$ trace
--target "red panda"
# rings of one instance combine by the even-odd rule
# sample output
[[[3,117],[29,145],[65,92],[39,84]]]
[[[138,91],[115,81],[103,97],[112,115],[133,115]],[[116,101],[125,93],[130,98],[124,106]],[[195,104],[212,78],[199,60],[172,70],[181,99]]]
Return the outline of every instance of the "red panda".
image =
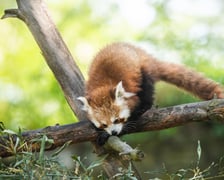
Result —
[[[224,89],[217,83],[205,77],[201,74],[193,70],[181,65],[173,64],[157,60],[138,47],[136,47],[127,43],[114,43],[107,46],[96,55],[90,67],[88,81],[86,82],[85,93],[85,97],[81,97],[77,98],[83,103],[83,110],[87,112],[88,117],[95,127],[106,131],[107,135],[102,135],[106,138],[101,138],[99,144],[104,144],[104,143],[109,135],[118,135],[123,131],[127,130],[129,123],[143,113],[152,106],[153,102],[154,88],[154,83],[160,80],[176,85],[176,86],[192,93],[202,99],[207,100],[212,99],[214,95],[218,98],[224,98]]]

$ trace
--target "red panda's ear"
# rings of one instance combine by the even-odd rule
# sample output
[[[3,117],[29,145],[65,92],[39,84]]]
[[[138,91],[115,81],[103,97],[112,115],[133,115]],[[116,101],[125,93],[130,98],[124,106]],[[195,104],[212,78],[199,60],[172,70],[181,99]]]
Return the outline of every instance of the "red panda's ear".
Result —
[[[82,110],[87,111],[88,111],[88,110],[90,107],[88,101],[85,97],[78,97],[77,99],[83,103]]]
[[[123,86],[122,81],[120,81],[117,85],[115,91],[115,100],[127,98],[129,98],[137,94],[134,93],[128,92],[126,92]]]

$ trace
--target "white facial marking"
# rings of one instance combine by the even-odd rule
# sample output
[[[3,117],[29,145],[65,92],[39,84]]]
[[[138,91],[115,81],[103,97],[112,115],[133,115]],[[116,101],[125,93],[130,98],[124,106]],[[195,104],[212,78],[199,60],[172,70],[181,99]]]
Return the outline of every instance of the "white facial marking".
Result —
[[[116,118],[113,116],[110,118],[111,123],[112,122],[113,123],[114,122]]]
[[[107,124],[106,121],[102,121],[102,124]]]
[[[122,130],[123,126],[123,124],[121,123],[117,124],[113,124],[106,128],[105,129],[106,132],[107,130],[108,134],[112,135],[113,130],[114,131],[117,132],[118,135]]]
[[[127,107],[123,109],[122,109],[119,114],[120,119],[121,118],[125,118],[125,119],[129,117],[130,115],[130,111],[128,107]]]
[[[126,104],[126,100],[123,98],[117,98],[115,99],[115,103],[117,106],[121,106],[125,104]]]
[[[100,123],[96,120],[92,118],[91,121],[98,129],[100,127]]]

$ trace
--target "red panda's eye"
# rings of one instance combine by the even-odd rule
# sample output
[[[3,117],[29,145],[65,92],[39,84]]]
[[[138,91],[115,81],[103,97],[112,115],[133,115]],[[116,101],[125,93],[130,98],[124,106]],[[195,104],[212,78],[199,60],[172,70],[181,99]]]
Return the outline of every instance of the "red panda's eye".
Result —
[[[120,121],[120,123],[124,123],[125,122],[125,118],[121,118]]]
[[[113,123],[115,124],[124,123],[125,122],[125,118],[118,118],[116,119],[115,119]]]
[[[120,119],[116,118],[118,119],[115,119],[113,123],[116,124],[120,123]]]
[[[105,129],[103,128],[107,128],[107,124],[103,124],[102,123],[101,128]]]

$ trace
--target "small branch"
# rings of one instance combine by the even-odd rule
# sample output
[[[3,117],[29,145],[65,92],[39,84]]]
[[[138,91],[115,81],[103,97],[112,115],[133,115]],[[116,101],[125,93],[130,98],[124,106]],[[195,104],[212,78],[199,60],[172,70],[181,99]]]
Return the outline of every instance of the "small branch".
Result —
[[[9,18],[18,18],[23,21],[25,21],[25,17],[22,15],[18,9],[8,9],[4,11],[4,15],[0,18],[2,19]]]
[[[118,154],[124,158],[122,159],[128,160],[141,161],[144,157],[144,153],[140,150],[136,148],[134,149],[126,143],[122,141],[116,136],[110,136],[107,142],[107,145],[111,146],[109,147],[116,151],[120,153]]]

